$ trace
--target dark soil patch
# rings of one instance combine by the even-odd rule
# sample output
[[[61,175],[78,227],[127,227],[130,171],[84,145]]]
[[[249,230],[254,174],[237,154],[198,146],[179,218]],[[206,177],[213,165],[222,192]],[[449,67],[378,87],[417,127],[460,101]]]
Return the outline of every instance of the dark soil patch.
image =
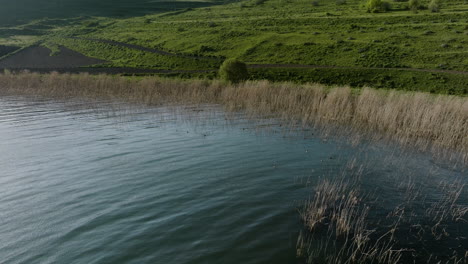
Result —
[[[4,56],[15,51],[19,49],[19,47],[11,46],[6,46],[0,45],[0,57]]]
[[[0,68],[15,69],[33,69],[74,68],[105,63],[107,61],[88,57],[82,54],[64,47],[60,47],[60,53],[54,56],[50,56],[51,51],[47,48],[39,46],[33,46],[7,57],[0,61]]]

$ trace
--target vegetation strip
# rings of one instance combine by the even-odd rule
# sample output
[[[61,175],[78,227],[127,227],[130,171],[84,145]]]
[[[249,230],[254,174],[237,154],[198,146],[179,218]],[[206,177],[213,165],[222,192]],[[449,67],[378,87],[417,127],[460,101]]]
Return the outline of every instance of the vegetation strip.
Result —
[[[161,50],[153,49],[140,46],[121,42],[110,40],[102,39],[90,38],[86,38],[70,37],[71,39],[95,41],[123,47],[129,48],[137,50],[144,51],[157,54],[169,56],[174,56],[186,58],[201,59],[211,59],[220,60],[220,58],[207,57],[197,56],[191,56],[179,54],[172,53]]]
[[[316,184],[312,196],[299,211],[305,227],[300,233],[297,243],[297,256],[304,259],[307,264],[320,263],[376,263],[385,264],[408,263],[435,263],[442,264],[465,263],[468,259],[467,251],[462,245],[466,239],[459,230],[466,230],[468,219],[468,206],[463,196],[465,186],[460,179],[443,180],[430,190],[438,194],[436,200],[427,199],[423,189],[411,175],[398,175],[396,181],[389,181],[388,184],[392,190],[392,201],[398,200],[396,204],[388,207],[388,197],[381,193],[364,192],[361,181],[365,172],[363,165],[357,166],[355,160],[350,160],[341,175],[330,175]]]
[[[347,87],[328,88],[322,85],[314,84],[299,85],[291,83],[271,83],[267,81],[252,81],[236,84],[228,84],[215,80],[192,80],[188,81],[171,79],[147,78],[137,79],[103,75],[93,76],[86,74],[60,74],[56,73],[43,75],[35,73],[0,74],[0,94],[26,94],[59,97],[114,98],[148,104],[181,103],[216,103],[225,105],[228,110],[244,110],[254,115],[274,115],[287,121],[301,122],[303,125],[320,127],[327,134],[343,134],[373,140],[389,140],[419,151],[429,151],[437,157],[445,158],[466,166],[468,159],[468,99],[462,97],[424,94],[372,89],[368,88],[357,91]]]
[[[366,70],[390,70],[413,71],[419,72],[442,73],[446,73],[455,74],[468,75],[468,72],[464,71],[443,70],[433,69],[429,69],[407,68],[392,68],[370,67],[365,68],[363,67],[349,67],[343,66],[321,65],[312,65],[290,64],[249,64],[248,67],[251,68],[310,68],[339,69]]]

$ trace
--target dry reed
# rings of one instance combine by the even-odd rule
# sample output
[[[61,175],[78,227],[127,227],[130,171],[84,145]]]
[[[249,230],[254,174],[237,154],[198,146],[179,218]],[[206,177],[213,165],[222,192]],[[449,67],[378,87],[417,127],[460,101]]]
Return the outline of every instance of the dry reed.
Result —
[[[399,263],[404,249],[395,249],[393,235],[397,227],[397,222],[384,233],[376,233],[376,227],[368,227],[367,219],[370,207],[363,202],[364,198],[354,184],[352,179],[339,178],[332,180],[323,180],[316,186],[314,197],[306,203],[301,212],[302,219],[307,229],[307,234],[303,232],[299,235],[297,246],[297,253],[299,257],[305,257],[307,263]]]
[[[342,133],[359,138],[376,139],[387,139],[418,150],[425,151],[466,164],[468,160],[468,99],[461,97],[378,90],[364,88],[358,92],[346,87],[327,88],[318,84],[271,83],[266,81],[251,81],[235,85],[223,83],[219,81],[195,80],[179,80],[150,77],[140,79],[103,75],[93,76],[86,74],[63,74],[53,73],[44,75],[25,72],[16,74],[0,74],[0,95],[14,94],[19,95],[23,94],[67,98],[74,97],[115,99],[154,105],[172,103],[190,104],[195,103],[213,103],[225,105],[228,110],[244,110],[253,115],[272,115],[290,121],[300,121],[303,125],[319,127],[324,131],[323,135]]]
[[[321,127],[323,135],[330,134],[364,135],[370,139],[385,139],[443,156],[454,154],[455,159],[465,165],[468,160],[468,99],[459,97],[390,91],[379,91],[367,88],[357,92],[347,87],[328,88],[317,84],[300,85],[289,83],[272,83],[265,81],[247,82],[235,85],[225,84],[219,81],[193,80],[188,81],[156,78],[136,79],[104,75],[94,76],[88,75],[19,73],[0,75],[0,95],[27,95],[60,98],[111,99],[152,105],[213,103],[225,105],[229,111],[243,110],[253,115],[272,115],[288,121],[299,121],[305,126]],[[437,240],[446,235],[445,227],[448,221],[465,222],[468,208],[456,203],[464,186],[460,184],[441,184],[442,198],[425,210],[425,217],[432,225],[411,223],[411,207],[419,193],[413,180],[399,184],[406,201],[387,215],[391,222],[384,231],[370,225],[367,221],[370,208],[365,202],[366,198],[356,186],[356,177],[343,177],[333,180],[325,180],[317,185],[314,197],[307,202],[300,214],[307,230],[298,238],[297,251],[298,255],[307,257],[309,263],[398,263],[409,249],[396,247],[396,232],[406,222],[423,241],[429,235]],[[464,256],[454,255],[450,263],[462,263],[468,259],[468,252]],[[430,256],[428,261],[440,261]]]
[[[379,197],[379,194],[367,194],[360,188],[362,169],[353,168],[355,161],[351,161],[343,172],[335,178],[331,175],[320,181],[315,185],[313,195],[299,211],[305,229],[300,232],[296,246],[297,256],[305,259],[306,263],[322,263],[326,264],[353,263],[464,263],[468,260],[468,252],[462,246],[455,249],[439,248],[440,252],[434,252],[428,253],[428,248],[435,245],[463,244],[466,239],[465,233],[459,233],[455,227],[465,231],[468,218],[468,205],[457,203],[464,188],[461,180],[456,180],[450,183],[443,181],[438,185],[436,200],[428,202],[423,199],[417,199],[410,192],[420,193],[410,176],[407,181],[393,183],[397,191],[391,195],[403,198],[403,203],[394,205],[387,204],[388,215],[382,218],[383,206],[379,204],[383,202],[389,197]]]

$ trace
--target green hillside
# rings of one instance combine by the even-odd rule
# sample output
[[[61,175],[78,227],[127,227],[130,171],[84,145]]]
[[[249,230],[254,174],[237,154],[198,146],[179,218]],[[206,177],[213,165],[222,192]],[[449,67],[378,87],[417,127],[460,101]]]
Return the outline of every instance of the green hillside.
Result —
[[[120,19],[102,17],[84,18],[77,20],[64,20],[54,26],[51,20],[38,21],[13,29],[18,31],[0,40],[0,44],[10,44],[15,37],[18,45],[26,45],[41,39],[44,45],[51,47],[65,46],[92,57],[112,62],[106,66],[115,67],[158,68],[179,70],[216,69],[223,59],[235,57],[250,64],[263,64],[252,71],[252,77],[279,80],[318,81],[327,83],[352,84],[357,86],[370,85],[381,87],[434,91],[441,89],[448,93],[466,93],[468,65],[468,3],[461,1],[442,1],[438,13],[427,9],[429,2],[422,2],[419,9],[410,8],[408,2],[387,2],[387,10],[374,13],[367,11],[364,1],[348,0],[327,1],[295,0],[251,0],[201,8],[188,8],[172,12]],[[172,53],[180,56],[164,56],[99,42],[95,39],[111,40]],[[304,70],[304,65],[322,69]],[[219,59],[203,59],[193,57],[214,57]],[[298,69],[290,64],[301,65],[302,69]]]
[[[370,67],[402,67],[432,69],[446,69],[468,71],[468,4],[464,5],[460,2],[446,3],[440,13],[433,13],[427,10],[422,10],[415,13],[406,9],[407,3],[392,2],[394,10],[383,13],[367,13],[361,1],[352,1],[339,5],[332,1],[322,1],[315,7],[311,1],[296,1],[278,0],[260,1],[246,1],[215,7],[120,20],[103,19],[96,23],[96,27],[91,29],[73,25],[72,30],[62,31],[61,36],[81,36],[108,39],[180,53],[208,56],[236,57],[251,63],[263,63],[301,64]]]

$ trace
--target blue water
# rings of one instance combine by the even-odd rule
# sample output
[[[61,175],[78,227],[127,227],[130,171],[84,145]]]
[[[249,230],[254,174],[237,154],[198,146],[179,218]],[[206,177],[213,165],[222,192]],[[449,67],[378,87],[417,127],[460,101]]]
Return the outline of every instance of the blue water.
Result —
[[[297,209],[311,194],[311,185],[321,177],[339,172],[352,155],[356,155],[373,165],[364,175],[380,183],[369,188],[381,187],[385,191],[387,182],[394,182],[396,176],[407,170],[420,175],[436,171],[425,183],[438,182],[441,176],[449,179],[463,177],[463,172],[434,167],[430,158],[424,155],[405,161],[403,169],[400,162],[384,162],[382,156],[393,152],[375,146],[359,153],[355,148],[316,137],[312,132],[294,133],[283,131],[274,120],[250,122],[241,115],[228,116],[217,106],[140,108],[134,106],[107,102],[54,101],[25,98],[5,97],[0,100],[0,263],[296,263],[296,242],[301,225]],[[392,161],[399,160],[395,155],[390,155]]]

